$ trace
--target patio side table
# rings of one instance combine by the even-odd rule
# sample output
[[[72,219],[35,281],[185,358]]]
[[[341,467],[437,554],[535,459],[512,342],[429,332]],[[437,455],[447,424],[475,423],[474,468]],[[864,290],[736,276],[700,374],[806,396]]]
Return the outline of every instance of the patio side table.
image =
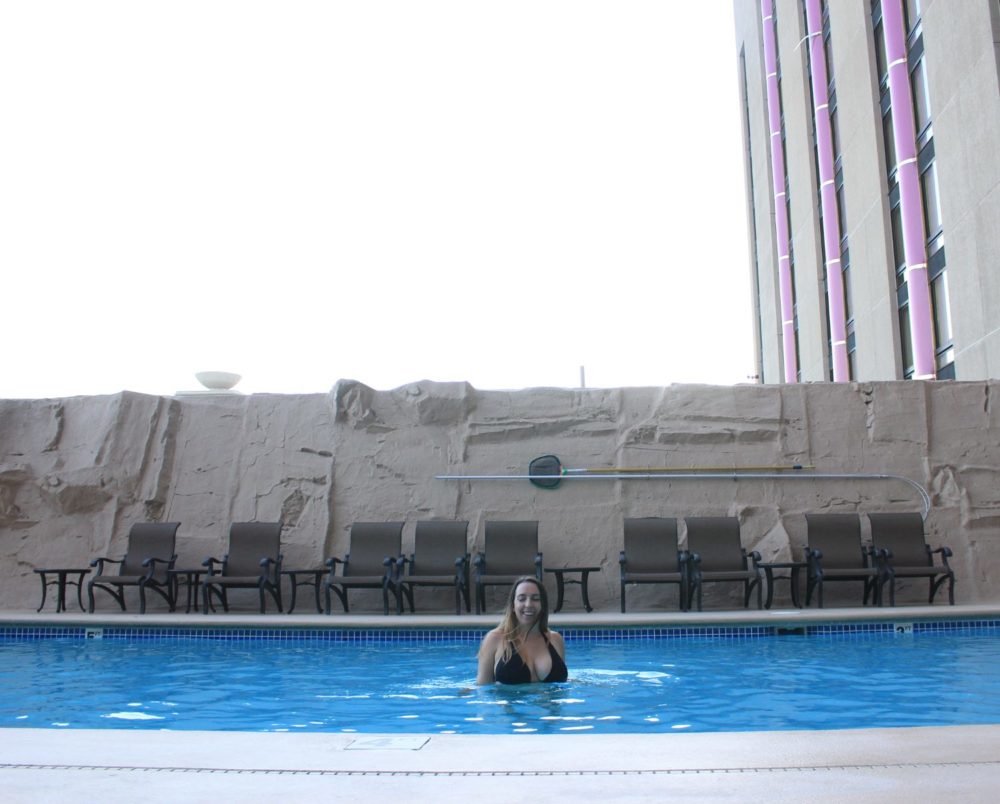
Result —
[[[314,590],[315,605],[318,613],[323,613],[320,598],[320,589],[323,577],[330,572],[327,567],[306,569],[282,569],[280,575],[289,578],[291,590],[289,605],[286,613],[292,614],[296,604],[297,588],[301,585],[312,586]]]
[[[198,593],[201,582],[201,576],[207,572],[206,567],[175,568],[167,571],[171,581],[171,593],[174,600],[175,609],[179,593],[179,587],[182,582],[186,588],[186,613],[190,613],[193,607],[196,612],[199,610]]]
[[[760,563],[756,566],[764,570],[766,579],[767,591],[765,602],[765,608],[770,609],[773,601],[774,585],[777,580],[788,580],[790,585],[791,601],[796,608],[801,608],[798,594],[801,570],[808,566],[805,562],[793,562],[782,562]],[[775,570],[789,570],[789,575],[774,575]]]
[[[41,612],[45,604],[48,586],[57,586],[57,603],[56,612],[64,612],[66,608],[65,594],[67,586],[76,586],[78,602],[81,611],[85,610],[82,600],[82,586],[83,578],[90,572],[90,568],[38,568],[33,570],[40,578],[42,589],[42,600],[36,612]],[[75,576],[76,580],[71,580],[71,576]]]
[[[564,566],[556,568],[546,568],[544,571],[555,575],[557,590],[557,598],[553,613],[559,612],[563,606],[564,594],[564,588],[566,584],[576,584],[581,586],[582,600],[586,611],[590,612],[593,610],[589,602],[588,587],[589,573],[602,571],[600,566]],[[566,574],[579,574],[580,578],[565,578]]]

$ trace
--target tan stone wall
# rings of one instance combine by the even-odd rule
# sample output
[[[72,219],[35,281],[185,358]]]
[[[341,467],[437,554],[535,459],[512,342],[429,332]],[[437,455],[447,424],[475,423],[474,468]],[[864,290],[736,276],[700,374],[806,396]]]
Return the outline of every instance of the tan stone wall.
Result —
[[[744,544],[772,561],[802,556],[805,513],[921,510],[919,495],[900,481],[795,479],[564,480],[558,490],[539,489],[525,480],[438,480],[440,474],[525,474],[530,459],[552,452],[569,468],[637,466],[663,467],[810,466],[817,472],[887,473],[911,477],[926,488],[934,501],[928,520],[929,541],[953,547],[960,603],[998,600],[1000,501],[1000,384],[983,382],[694,386],[600,390],[535,389],[513,392],[479,391],[465,384],[421,382],[383,393],[343,380],[327,395],[200,396],[161,398],[128,393],[104,397],[0,401],[0,608],[34,609],[40,593],[32,568],[46,565],[85,566],[95,555],[121,556],[130,524],[148,518],[179,522],[178,563],[189,566],[223,552],[231,521],[283,519],[286,566],[312,566],[348,550],[350,522],[405,519],[404,550],[412,549],[413,523],[422,518],[468,518],[471,552],[482,548],[484,522],[491,519],[538,519],[546,565],[592,563],[604,569],[591,580],[591,600],[601,610],[618,608],[618,557],[624,516],[734,515],[741,519]],[[630,610],[676,605],[675,589],[630,589]],[[448,611],[449,595],[418,589],[419,609]],[[706,607],[738,606],[735,593],[708,588]],[[828,604],[856,602],[861,593],[852,587],[828,590]],[[352,596],[352,609],[380,610],[375,595]],[[904,593],[902,602],[920,602],[923,585]],[[578,590],[570,588],[567,607],[578,607]],[[101,599],[100,608],[112,611],[110,598]],[[252,608],[252,595],[238,603]]]

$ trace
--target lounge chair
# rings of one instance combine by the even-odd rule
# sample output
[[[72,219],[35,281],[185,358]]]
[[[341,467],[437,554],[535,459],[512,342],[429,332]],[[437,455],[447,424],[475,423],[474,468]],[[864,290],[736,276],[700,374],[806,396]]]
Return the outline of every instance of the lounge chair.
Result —
[[[487,586],[510,585],[521,576],[533,576],[541,583],[543,579],[543,555],[538,549],[538,521],[488,521],[485,525],[485,549],[476,556],[473,563],[475,580],[476,614],[482,613],[486,609],[485,590]]]
[[[348,591],[353,588],[365,588],[382,589],[383,614],[388,614],[388,593],[391,588],[396,598],[396,610],[400,612],[399,592],[394,583],[395,563],[401,552],[401,534],[404,522],[386,522],[382,523],[355,523],[351,524],[349,552],[343,559],[335,557],[328,559],[326,563],[329,573],[323,583],[326,615],[331,613],[331,591],[339,597],[344,613],[349,612]],[[341,576],[335,575],[337,563],[342,565]]]
[[[705,583],[741,583],[743,587],[744,608],[748,608],[751,594],[756,587],[757,608],[762,609],[762,585],[758,565],[762,556],[756,551],[747,552],[741,543],[739,519],[734,517],[694,517],[685,519],[687,534],[687,548],[689,555],[689,609],[691,598],[697,596],[697,610],[702,611],[702,591]]]
[[[928,604],[933,604],[938,589],[947,581],[949,603],[954,606],[954,573],[947,560],[953,554],[949,547],[943,546],[932,550],[925,541],[923,517],[916,513],[868,514],[871,525],[873,547],[881,568],[883,585],[888,584],[890,606],[895,606],[895,581],[901,578],[927,578],[929,582]],[[936,564],[934,558],[935,553],[941,556],[941,562]]]
[[[414,613],[413,587],[418,586],[454,587],[456,615],[461,613],[463,599],[466,611],[471,609],[469,585],[470,558],[467,546],[468,521],[418,521],[416,525],[414,551],[408,559],[401,556],[396,568],[396,588],[407,597],[411,613]],[[402,613],[402,596],[397,594],[397,613]]]
[[[118,603],[122,611],[126,610],[124,595],[124,586],[137,586],[139,590],[140,613],[146,613],[146,589],[156,592],[167,602],[170,611],[174,610],[175,603],[171,578],[167,570],[172,569],[176,560],[175,549],[176,532],[180,523],[176,522],[161,523],[136,523],[131,526],[125,556],[119,560],[103,557],[94,559],[90,564],[97,569],[87,585],[88,599],[88,611],[92,613],[95,607],[94,592],[95,588],[108,592]],[[106,564],[118,564],[116,574],[107,573],[105,568]]]
[[[230,530],[228,551],[222,559],[206,558],[202,563],[207,569],[202,581],[203,610],[206,615],[210,607],[210,597],[213,592],[221,600],[224,610],[228,612],[228,589],[258,589],[260,614],[265,612],[265,591],[273,597],[279,613],[282,609],[280,581],[282,558],[280,540],[282,526],[280,522],[252,522],[232,523]]]
[[[679,589],[679,609],[686,612],[688,605],[688,583],[687,552],[679,549],[677,539],[677,519],[649,517],[645,518],[625,518],[624,523],[624,548],[620,553],[620,604],[622,613],[626,612],[626,586],[630,584],[677,584]]]
[[[870,550],[865,549],[861,541],[860,522],[857,514],[810,514],[805,516],[807,521],[807,544],[805,551],[807,570],[806,606],[809,606],[813,592],[817,593],[818,606],[822,609],[824,583],[834,581],[859,581],[863,583],[863,593],[862,604],[866,606],[871,593],[873,603],[881,604],[881,571],[872,559]]]

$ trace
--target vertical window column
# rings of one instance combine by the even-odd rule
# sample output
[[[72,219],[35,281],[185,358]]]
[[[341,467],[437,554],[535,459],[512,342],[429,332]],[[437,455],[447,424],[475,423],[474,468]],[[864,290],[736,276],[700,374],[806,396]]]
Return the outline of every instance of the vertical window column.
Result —
[[[841,264],[841,229],[837,198],[825,48],[820,0],[806,0],[805,4],[811,80],[817,155],[828,302],[828,309],[832,355],[833,380],[837,382],[848,381],[850,377],[847,347],[845,294]]]
[[[763,28],[764,59],[772,172],[772,186],[774,193],[774,207],[780,300],[785,382],[797,382],[798,373],[793,288],[790,255],[789,221],[787,208],[786,177],[782,132],[773,0],[761,0],[761,9]]]
[[[931,305],[923,211],[908,62],[906,52],[906,37],[900,0],[882,0],[882,20],[888,76],[889,95],[892,111],[892,138],[896,161],[896,172],[899,190],[903,250],[905,256],[909,322],[914,364],[914,379],[934,379],[936,375]]]

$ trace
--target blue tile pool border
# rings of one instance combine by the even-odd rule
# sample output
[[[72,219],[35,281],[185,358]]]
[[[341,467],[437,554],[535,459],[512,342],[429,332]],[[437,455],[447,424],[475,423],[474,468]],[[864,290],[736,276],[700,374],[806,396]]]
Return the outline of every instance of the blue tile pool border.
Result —
[[[200,640],[267,642],[286,644],[323,642],[362,644],[426,644],[438,642],[462,642],[479,643],[487,628],[411,628],[401,627],[379,628],[331,628],[205,627],[182,627],[36,624],[28,625],[0,625],[0,640],[55,639],[95,639],[129,641]],[[924,621],[888,620],[884,621],[789,625],[666,626],[562,627],[559,632],[570,642],[594,641],[676,640],[695,639],[742,640],[781,637],[881,637],[913,634],[971,632],[987,635],[1000,635],[1000,619],[943,619]]]

